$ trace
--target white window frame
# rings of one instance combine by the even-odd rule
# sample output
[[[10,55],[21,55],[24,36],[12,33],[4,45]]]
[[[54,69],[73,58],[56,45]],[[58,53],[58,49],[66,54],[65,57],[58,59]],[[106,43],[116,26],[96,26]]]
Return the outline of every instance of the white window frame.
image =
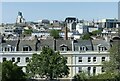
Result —
[[[82,63],[83,59],[82,61],[82,57],[78,57],[78,62],[81,63]]]

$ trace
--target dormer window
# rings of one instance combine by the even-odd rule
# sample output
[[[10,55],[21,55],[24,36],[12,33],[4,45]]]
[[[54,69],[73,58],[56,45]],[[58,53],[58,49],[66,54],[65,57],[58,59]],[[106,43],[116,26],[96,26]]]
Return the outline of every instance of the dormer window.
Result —
[[[5,46],[3,50],[6,51],[14,51],[14,47],[10,45],[7,45],[6,48]]]
[[[60,46],[60,50],[63,51],[67,51],[68,49],[67,45],[63,44],[61,45]]]
[[[28,46],[23,46],[23,51],[30,51],[30,47]]]
[[[86,49],[86,46],[80,46],[79,49],[79,51],[86,51],[87,47]]]
[[[105,51],[106,49],[106,47],[100,44],[97,46],[97,50],[100,51]]]

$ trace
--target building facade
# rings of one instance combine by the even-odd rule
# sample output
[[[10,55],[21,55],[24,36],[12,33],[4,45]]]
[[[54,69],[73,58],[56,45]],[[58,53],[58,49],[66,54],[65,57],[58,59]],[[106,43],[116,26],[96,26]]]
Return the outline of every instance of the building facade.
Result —
[[[78,73],[84,71],[90,75],[96,74],[94,75],[96,75],[100,73],[104,72],[104,70],[101,65],[102,65],[102,62],[107,61],[109,61],[109,52],[106,51],[108,51],[110,46],[108,42],[104,40],[79,40],[67,40],[59,39],[55,40],[51,38],[39,40],[36,37],[32,38],[25,37],[21,38],[14,40],[9,39],[3,40],[6,38],[1,37],[0,40],[1,40],[0,45],[1,45],[0,52],[0,62],[7,61],[5,60],[10,60],[14,62],[18,62],[18,66],[24,67],[23,68],[24,73],[26,71],[25,68],[27,64],[29,59],[31,58],[34,53],[40,54],[42,47],[47,46],[48,46],[52,49],[56,51],[59,51],[62,56],[67,57],[67,64],[70,70],[69,71],[70,73],[68,78],[72,78]]]
[[[66,57],[67,57],[67,64],[70,70],[69,71],[70,73],[68,78],[73,78],[74,76],[75,75],[80,72],[84,71],[85,72],[89,74],[87,75],[99,74],[103,72],[104,72],[104,70],[101,66],[103,61],[109,61],[109,53],[107,52],[92,52],[94,51],[89,52],[85,52],[73,51],[75,52],[71,51],[67,51],[65,52],[61,51],[60,54]],[[28,59],[32,58],[32,54],[34,53],[38,53],[39,55],[40,51],[33,51],[27,52],[21,51],[17,52],[19,51],[15,52],[0,52],[0,62],[2,62],[6,60],[10,60],[14,62],[18,62],[18,66],[22,66],[23,67],[23,71],[25,72],[25,68],[28,62]]]

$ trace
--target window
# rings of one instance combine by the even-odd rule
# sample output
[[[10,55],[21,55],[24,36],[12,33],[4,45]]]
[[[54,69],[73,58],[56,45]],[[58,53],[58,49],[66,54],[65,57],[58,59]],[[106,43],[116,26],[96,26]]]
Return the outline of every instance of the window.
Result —
[[[78,73],[81,73],[82,71],[82,67],[78,67],[79,71],[78,69]]]
[[[102,57],[102,62],[106,61],[105,60],[105,57]]]
[[[11,46],[7,46],[9,47],[5,47],[4,50],[7,51],[11,51]]]
[[[29,46],[24,46],[23,49],[23,51],[29,51]]]
[[[6,59],[4,56],[3,61],[3,62],[7,60]]]
[[[82,46],[82,50],[85,51],[86,51],[86,47],[84,46]]]
[[[91,67],[88,67],[88,74],[90,77],[90,73]]]
[[[103,66],[101,69],[101,72],[105,72],[105,70]]]
[[[5,46],[5,51],[7,51],[7,48]]]
[[[8,51],[10,51],[8,47],[7,50]]]
[[[63,51],[67,51],[68,50],[67,45],[63,44],[61,45],[60,46],[60,50]]]
[[[17,60],[17,62],[20,62],[20,57],[18,57]]]
[[[105,51],[105,46],[102,46],[100,43],[98,46],[98,51]]]
[[[64,51],[64,48],[62,46],[61,50]]]
[[[11,47],[11,51],[15,51],[14,47]]]
[[[93,62],[96,62],[96,57],[93,57]]]
[[[105,49],[105,47],[101,47],[101,51],[104,51]]]
[[[61,47],[61,51],[67,51],[67,47]]]
[[[29,57],[26,57],[26,62],[29,62]]]
[[[80,46],[79,49],[79,51],[86,51],[86,46]]]
[[[78,62],[82,62],[82,57],[79,57],[79,58]]]
[[[15,62],[15,58],[13,56],[12,61],[13,62]]]
[[[91,62],[91,57],[88,57],[88,62]]]
[[[93,67],[93,75],[97,74],[96,73],[96,67]]]

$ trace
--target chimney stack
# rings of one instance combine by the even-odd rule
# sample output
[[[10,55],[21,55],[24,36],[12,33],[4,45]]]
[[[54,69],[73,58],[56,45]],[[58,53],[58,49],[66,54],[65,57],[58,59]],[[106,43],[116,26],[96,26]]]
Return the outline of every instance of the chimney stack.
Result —
[[[53,50],[56,51],[56,39],[54,39],[53,42]]]
[[[65,40],[68,40],[68,33],[67,26],[65,26]]]

